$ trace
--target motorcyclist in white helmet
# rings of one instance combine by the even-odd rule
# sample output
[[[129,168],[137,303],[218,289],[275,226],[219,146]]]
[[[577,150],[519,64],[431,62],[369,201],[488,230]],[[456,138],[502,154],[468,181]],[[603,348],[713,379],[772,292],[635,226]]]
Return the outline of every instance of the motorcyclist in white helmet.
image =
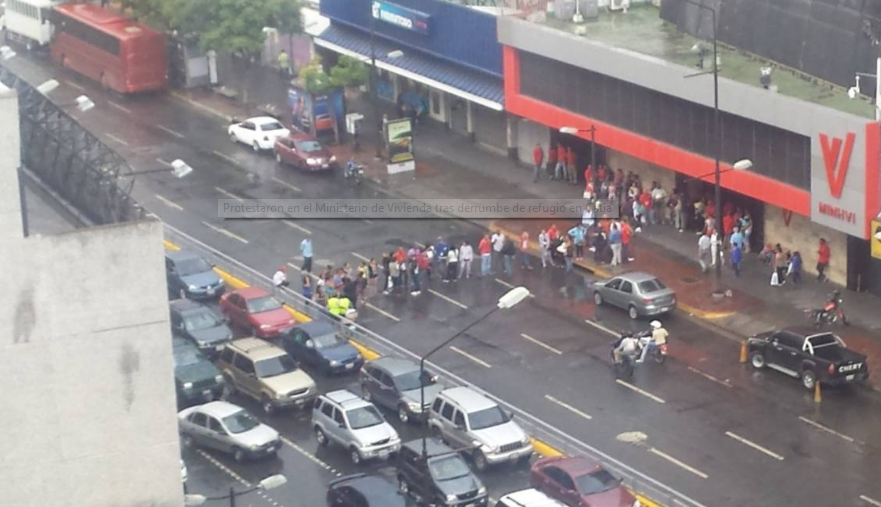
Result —
[[[647,354],[651,352],[656,348],[662,348],[666,347],[667,341],[669,334],[660,321],[655,320],[650,323],[652,330],[651,338],[643,348],[640,356],[637,362],[639,363],[643,362]]]

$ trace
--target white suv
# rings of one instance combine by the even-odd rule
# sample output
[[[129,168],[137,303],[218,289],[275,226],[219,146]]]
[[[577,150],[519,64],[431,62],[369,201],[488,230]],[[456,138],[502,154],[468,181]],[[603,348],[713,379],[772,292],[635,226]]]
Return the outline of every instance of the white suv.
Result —
[[[312,427],[318,443],[324,447],[332,441],[349,451],[352,463],[357,464],[366,459],[386,458],[400,450],[401,440],[395,429],[388,424],[375,406],[347,390],[337,390],[318,397],[313,407],[312,416]]]
[[[477,470],[484,470],[489,465],[516,460],[520,462],[528,462],[533,452],[533,447],[529,436],[512,420],[513,415],[504,411],[496,402],[466,387],[455,387],[443,391],[439,394],[432,405],[428,422],[432,431],[438,432],[445,441],[455,448],[467,448]]]

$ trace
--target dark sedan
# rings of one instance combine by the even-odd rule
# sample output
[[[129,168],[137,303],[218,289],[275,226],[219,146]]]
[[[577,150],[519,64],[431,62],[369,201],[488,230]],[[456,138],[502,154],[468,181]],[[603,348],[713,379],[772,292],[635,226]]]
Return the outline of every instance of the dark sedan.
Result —
[[[196,302],[187,300],[175,300],[170,303],[170,316],[172,331],[174,335],[182,337],[188,340],[198,347],[201,352],[210,357],[222,350],[224,345],[232,339],[232,330],[209,308]]]
[[[289,354],[300,362],[317,369],[326,374],[335,374],[358,371],[364,361],[358,350],[339,334],[337,326],[323,321],[314,321],[301,324],[282,336],[282,345]]]
[[[219,399],[224,391],[225,381],[219,370],[189,342],[179,337],[173,337],[174,373],[177,397],[179,406],[186,406],[203,403]]]
[[[196,253],[184,250],[166,253],[166,269],[168,292],[173,297],[196,299],[210,299],[220,296],[223,292],[225,287],[224,283],[213,269],[212,265]]]

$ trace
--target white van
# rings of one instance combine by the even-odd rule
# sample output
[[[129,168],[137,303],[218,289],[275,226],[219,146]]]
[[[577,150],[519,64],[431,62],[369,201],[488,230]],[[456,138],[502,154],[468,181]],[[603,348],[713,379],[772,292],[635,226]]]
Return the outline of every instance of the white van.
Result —
[[[4,23],[8,39],[21,43],[29,50],[46,45],[51,41],[52,33],[51,16],[52,6],[62,3],[62,0],[5,0]]]

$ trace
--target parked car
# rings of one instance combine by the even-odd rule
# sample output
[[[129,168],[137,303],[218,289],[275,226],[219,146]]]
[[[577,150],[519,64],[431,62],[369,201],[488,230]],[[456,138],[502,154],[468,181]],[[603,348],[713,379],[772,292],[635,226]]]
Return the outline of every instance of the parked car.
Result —
[[[400,437],[393,427],[387,423],[375,406],[347,390],[338,390],[319,396],[313,406],[311,423],[316,439],[320,445],[325,446],[332,442],[348,451],[351,461],[356,465],[367,459],[386,458],[399,451],[401,443]]]
[[[580,457],[552,457],[539,460],[532,466],[530,480],[532,486],[571,507],[589,506],[594,507],[637,507],[641,504],[636,498],[622,483],[622,479],[617,478],[597,463],[587,458]]]
[[[815,328],[803,327],[761,333],[748,339],[749,360],[753,367],[757,369],[768,367],[801,380],[805,388],[813,390],[818,382],[822,384],[833,385],[862,382],[868,379],[869,375],[866,356],[847,348],[843,340],[835,334],[828,332],[818,332]]]
[[[488,502],[487,490],[480,480],[471,470],[461,455],[436,438],[427,438],[424,443],[428,459],[422,459],[423,440],[419,439],[408,442],[402,446],[397,458],[397,474],[400,491],[417,497],[423,504],[450,507],[485,507]]]
[[[263,117],[253,117],[239,123],[233,123],[228,128],[228,133],[232,142],[242,143],[252,147],[255,152],[263,150],[271,150],[277,139],[287,137],[291,132],[286,128],[275,118],[265,116]]]
[[[224,294],[220,299],[220,306],[223,313],[233,326],[260,338],[273,338],[288,331],[296,325],[296,321],[293,317],[277,300],[264,290],[256,287],[247,287]]]
[[[263,457],[275,454],[281,445],[278,431],[260,422],[245,409],[225,401],[214,401],[206,404],[185,409],[178,414],[180,431],[183,444],[188,447],[198,446],[210,448],[232,454],[235,460],[240,462],[247,459]]]
[[[302,132],[294,131],[287,137],[280,137],[276,139],[273,148],[275,152],[276,159],[279,164],[293,166],[305,171],[325,171],[337,169],[338,165],[336,157],[320,143],[317,139],[310,135]]]
[[[315,383],[311,377],[299,368],[293,359],[280,348],[268,342],[255,338],[244,338],[230,342],[220,354],[217,364],[227,383],[227,390],[230,394],[241,393],[260,402],[264,411],[269,414],[280,408],[306,405],[315,397],[317,392]]]
[[[316,320],[298,325],[282,336],[281,344],[288,353],[297,360],[326,374],[337,374],[357,371],[364,362],[363,357],[355,347],[343,336],[339,332],[339,328],[330,322]]]
[[[544,493],[534,488],[531,488],[510,493],[503,496],[498,500],[494,507],[566,507],[566,505],[550,497]],[[637,504],[627,507],[639,507]],[[587,507],[592,507],[592,503]]]
[[[631,272],[607,280],[594,283],[594,300],[597,306],[607,304],[627,310],[630,319],[637,319],[642,316],[652,316],[672,312],[676,307],[676,299],[674,291],[668,287],[659,279],[653,275],[641,272]]]
[[[190,341],[206,356],[213,357],[232,339],[232,331],[211,309],[201,304],[187,300],[175,300],[170,303],[170,319],[173,336],[179,336]]]
[[[180,337],[173,337],[174,374],[177,398],[179,406],[187,406],[196,403],[202,403],[220,398],[224,391],[224,379],[220,372],[194,345]]]
[[[436,397],[431,407],[428,423],[430,428],[441,435],[443,439],[458,448],[470,448],[468,452],[478,470],[484,470],[490,465],[511,461],[528,462],[533,452],[533,448],[530,437],[513,420],[513,414],[506,412],[494,401],[467,387],[454,387],[443,391]]]
[[[224,292],[225,286],[223,281],[213,269],[213,266],[195,252],[181,250],[166,253],[166,269],[168,292],[173,297],[196,299],[209,299],[219,296]]]
[[[436,378],[427,374],[420,376],[420,369],[418,364],[406,359],[389,356],[385,356],[369,362],[362,366],[360,382],[363,397],[389,409],[396,411],[400,420],[405,423],[413,419],[421,420],[427,417],[428,411],[436,396],[443,390],[443,386],[436,382]],[[424,405],[420,405],[421,395],[420,389],[424,385]]]
[[[397,487],[382,475],[367,475],[362,473],[338,478],[328,483],[327,502],[327,507],[410,507],[414,505],[407,496],[401,494]]]

